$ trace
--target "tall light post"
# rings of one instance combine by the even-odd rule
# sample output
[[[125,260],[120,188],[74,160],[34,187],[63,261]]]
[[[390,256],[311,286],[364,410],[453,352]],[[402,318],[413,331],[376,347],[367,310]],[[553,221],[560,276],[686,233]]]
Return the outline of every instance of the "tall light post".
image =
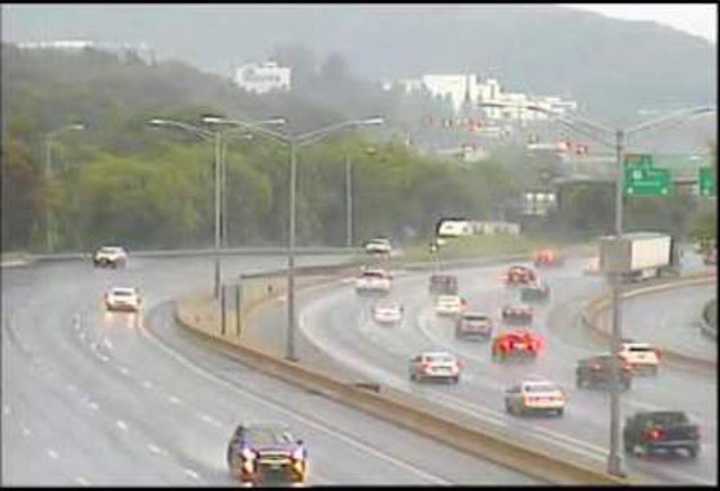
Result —
[[[352,247],[353,237],[353,222],[352,224],[353,214],[352,189],[352,168],[350,156],[346,154],[345,160],[346,190],[346,247]]]
[[[198,136],[204,140],[213,142],[214,162],[214,226],[214,284],[213,295],[215,299],[219,299],[221,280],[221,263],[220,252],[223,226],[220,220],[227,221],[226,215],[222,213],[222,197],[225,193],[224,186],[224,152],[223,131],[212,131],[184,122],[163,118],[153,118],[147,123],[156,127],[174,127]],[[280,120],[275,119],[266,121],[243,123],[250,127],[261,124],[276,124]]]
[[[206,124],[227,125],[242,127],[252,132],[257,132],[275,140],[289,147],[290,182],[289,197],[289,228],[288,241],[287,310],[288,318],[286,342],[286,360],[297,361],[295,353],[295,330],[296,326],[295,305],[295,290],[294,286],[295,266],[296,202],[296,182],[297,152],[298,148],[318,142],[330,135],[346,129],[380,125],[384,123],[384,118],[376,117],[359,120],[351,120],[301,134],[289,135],[269,130],[265,128],[251,126],[244,122],[215,116],[207,116],[202,119]]]
[[[545,113],[564,126],[583,134],[600,143],[615,148],[617,171],[615,201],[615,232],[617,239],[621,238],[623,231],[624,155],[628,136],[644,131],[672,125],[691,117],[716,112],[716,108],[705,106],[677,111],[665,116],[642,123],[627,129],[612,130],[604,126],[581,117],[562,114],[534,104],[519,105],[494,102],[480,103],[480,107],[508,108],[509,107]],[[619,364],[617,360],[612,365],[614,383],[612,384],[610,408],[610,451],[607,464],[607,472],[612,475],[623,476],[621,455],[619,451],[620,443],[620,416]],[[612,334],[610,342],[611,354],[620,351],[622,335],[622,321],[620,303],[621,273],[610,273],[609,277],[612,288]]]
[[[66,132],[73,131],[81,131],[87,128],[83,123],[74,123],[62,127],[47,133],[45,137],[45,151],[46,157],[45,176],[48,184],[52,178],[52,142],[54,138]],[[53,251],[54,245],[52,240],[51,213],[49,202],[46,206],[46,249],[47,253],[51,253]]]

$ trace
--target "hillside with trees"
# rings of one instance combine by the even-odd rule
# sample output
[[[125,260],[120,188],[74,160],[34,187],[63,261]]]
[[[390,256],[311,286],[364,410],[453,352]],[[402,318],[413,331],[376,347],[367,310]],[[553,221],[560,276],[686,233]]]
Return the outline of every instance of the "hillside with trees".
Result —
[[[698,104],[710,104],[717,100],[717,47],[706,40],[653,22],[626,21],[561,6],[508,4],[400,5],[307,5],[164,5],[52,6],[43,6],[42,24],[37,22],[32,6],[3,7],[3,41],[71,38],[81,31],[88,40],[149,44],[160,59],[176,59],[227,76],[231,66],[268,58],[292,45],[306,52],[293,66],[300,80],[306,72],[320,71],[331,76],[351,67],[353,76],[372,84],[384,79],[409,78],[431,73],[473,73],[496,76],[509,91],[562,96],[580,101],[586,113],[606,122],[635,116],[640,109],[667,109]]]

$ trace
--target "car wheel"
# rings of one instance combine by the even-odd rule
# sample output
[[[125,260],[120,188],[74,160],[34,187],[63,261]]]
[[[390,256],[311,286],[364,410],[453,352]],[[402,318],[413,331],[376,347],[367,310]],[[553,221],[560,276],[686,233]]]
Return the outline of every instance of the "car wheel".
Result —
[[[580,389],[584,387],[583,379],[579,377],[576,377],[576,388]]]
[[[560,408],[556,410],[556,414],[559,418],[559,416],[563,416],[564,412],[564,408]]]
[[[623,382],[623,389],[626,391],[630,389],[631,387],[631,383],[628,379],[627,381]]]
[[[452,383],[454,384],[458,384],[459,382],[459,376],[455,376],[454,378],[453,376]]]
[[[418,381],[417,380],[417,375],[414,373],[410,373],[410,380],[414,382]]]
[[[687,450],[689,457],[689,458],[694,459],[696,458],[699,450],[699,448],[689,447]]]
[[[651,373],[653,376],[657,376],[659,372],[659,367],[656,365],[651,367]]]
[[[505,408],[507,413],[511,414],[513,413],[513,409],[511,403],[508,401],[510,400],[505,399]]]

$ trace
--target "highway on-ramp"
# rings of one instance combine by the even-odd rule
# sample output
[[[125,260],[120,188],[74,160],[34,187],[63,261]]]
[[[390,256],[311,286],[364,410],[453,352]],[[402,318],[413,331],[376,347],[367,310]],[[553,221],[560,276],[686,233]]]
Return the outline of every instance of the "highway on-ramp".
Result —
[[[80,261],[39,264],[29,268],[2,269],[2,485],[179,485],[234,486],[225,467],[225,447],[235,426],[242,421],[283,421],[308,444],[310,459],[309,484],[538,484],[537,480],[468,455],[267,376],[236,362],[227,352],[209,349],[205,343],[173,323],[172,300],[211,285],[213,266],[210,258],[131,259],[127,269],[102,270]],[[138,286],[145,298],[145,313],[105,313],[101,295],[112,286]],[[284,267],[284,257],[223,258],[225,278],[245,272]],[[299,264],[338,261],[337,257],[300,257]]]
[[[491,361],[489,343],[460,341],[454,338],[452,321],[436,317],[428,290],[428,272],[397,275],[391,296],[405,305],[405,318],[402,326],[381,328],[372,321],[370,310],[374,300],[358,296],[350,283],[309,300],[301,310],[300,325],[305,339],[325,353],[337,363],[350,368],[370,379],[467,413],[520,441],[572,451],[579,459],[601,465],[606,461],[609,437],[609,398],[605,391],[575,389],[575,367],[577,359],[608,350],[593,343],[578,318],[579,309],[590,299],[607,291],[602,278],[582,275],[581,270],[587,260],[570,259],[564,267],[541,271],[552,290],[551,303],[536,308],[534,328],[546,338],[546,347],[537,360],[527,364],[495,363]],[[626,459],[628,470],[653,475],[658,483],[717,484],[717,373],[694,373],[663,367],[658,377],[636,377],[632,389],[622,397],[622,413],[627,416],[639,410],[682,409],[701,426],[702,451],[696,460],[667,458],[662,456]],[[521,418],[507,414],[504,407],[503,389],[527,376],[551,379],[565,387],[570,396],[564,417],[537,417]],[[467,298],[472,309],[486,311],[498,320],[500,307],[515,295],[501,284],[500,277],[508,266],[495,266],[457,270],[461,294]],[[409,382],[407,366],[410,357],[426,349],[444,349],[456,354],[468,365],[459,385],[418,384]],[[629,325],[649,313],[625,308],[624,322]]]

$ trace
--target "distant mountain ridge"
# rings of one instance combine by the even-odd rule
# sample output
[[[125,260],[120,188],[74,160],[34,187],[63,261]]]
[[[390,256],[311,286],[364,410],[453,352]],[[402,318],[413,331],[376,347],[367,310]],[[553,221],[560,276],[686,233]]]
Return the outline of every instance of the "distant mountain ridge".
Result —
[[[508,90],[568,97],[580,101],[587,112],[613,118],[664,105],[670,107],[717,103],[717,46],[704,39],[652,22],[623,21],[584,11],[548,5],[491,5],[473,4],[445,6],[421,5],[334,5],[316,4],[294,5],[114,5],[103,6],[3,6],[3,39],[11,42],[79,38],[110,42],[145,42],[154,48],[159,59],[176,58],[207,70],[229,76],[231,64],[266,58],[277,45],[299,44],[311,49],[318,61],[334,51],[343,54],[354,76],[373,81],[411,77],[429,73],[472,73],[497,76]]]

